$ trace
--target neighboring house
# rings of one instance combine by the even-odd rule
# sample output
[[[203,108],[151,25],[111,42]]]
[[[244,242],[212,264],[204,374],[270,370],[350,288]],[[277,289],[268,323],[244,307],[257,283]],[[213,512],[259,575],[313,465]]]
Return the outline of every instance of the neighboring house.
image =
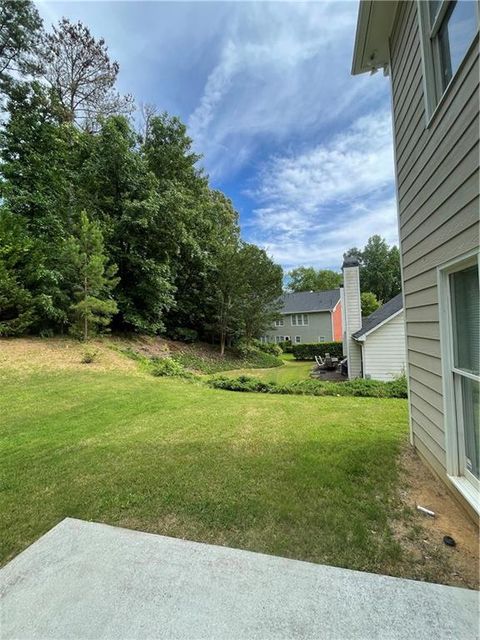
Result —
[[[472,515],[480,513],[480,460],[479,409],[480,365],[479,232],[479,18],[477,2],[425,1],[363,1],[360,5],[352,72],[358,74],[383,68],[391,77],[399,229],[407,345],[407,361],[412,444]]]
[[[344,260],[343,268],[344,286],[341,291],[343,315],[343,325],[345,329],[343,339],[343,349],[348,361],[348,375],[350,379],[361,377],[387,381],[405,373],[406,365],[405,330],[403,307],[403,298],[401,294],[397,295],[366,318],[362,319],[358,260],[353,257],[349,257]]]
[[[267,342],[275,342],[290,341],[294,343],[310,343],[336,341],[342,341],[342,315],[339,289],[329,291],[286,293],[281,298],[282,307],[280,311],[281,317],[275,324],[261,339]]]

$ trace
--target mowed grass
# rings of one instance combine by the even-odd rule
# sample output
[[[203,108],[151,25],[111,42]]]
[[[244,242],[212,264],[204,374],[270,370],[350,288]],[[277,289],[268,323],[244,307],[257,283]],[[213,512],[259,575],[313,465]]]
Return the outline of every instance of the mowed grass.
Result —
[[[22,372],[4,370],[0,397],[1,473],[0,514],[1,562],[5,562],[67,516],[174,536],[357,569],[396,574],[402,551],[392,534],[389,522],[396,514],[397,455],[407,437],[407,409],[405,401],[359,398],[267,396],[216,391],[201,384],[175,379],[159,379],[128,371],[97,371],[84,365],[77,370]]]
[[[257,369],[251,368],[245,368],[223,372],[222,375],[234,377],[241,375],[250,375],[268,382],[274,382],[280,384],[285,384],[302,380],[309,379],[314,363],[302,361],[297,361],[287,357],[291,354],[283,354],[284,365],[278,367]]]

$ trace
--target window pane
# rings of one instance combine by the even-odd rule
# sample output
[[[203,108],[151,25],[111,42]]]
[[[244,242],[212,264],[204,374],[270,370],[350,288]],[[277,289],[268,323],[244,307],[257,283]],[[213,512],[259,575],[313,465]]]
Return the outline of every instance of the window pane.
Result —
[[[453,328],[454,360],[455,367],[475,374],[480,375],[480,303],[478,265],[475,265],[464,270],[456,272],[450,275]]]
[[[478,29],[478,21],[476,13],[475,0],[459,0],[455,3],[452,3],[442,23],[439,33],[439,38],[441,65],[441,76],[444,89],[460,65]]]
[[[462,377],[462,393],[463,415],[464,434],[465,444],[466,468],[474,475],[480,479],[480,426],[479,419],[480,383],[468,378]]]

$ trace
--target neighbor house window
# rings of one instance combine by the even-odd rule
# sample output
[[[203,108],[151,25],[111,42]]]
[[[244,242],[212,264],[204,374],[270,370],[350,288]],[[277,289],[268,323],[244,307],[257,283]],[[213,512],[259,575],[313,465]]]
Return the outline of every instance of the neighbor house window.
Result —
[[[480,491],[480,421],[479,409],[480,397],[480,311],[479,260],[476,256],[450,266],[441,272],[441,285],[440,292],[442,308],[442,355],[444,362],[447,445],[448,473],[460,480],[460,487],[468,498],[472,490]]]
[[[321,342],[325,342],[325,336],[319,336],[318,341]]]
[[[304,326],[308,325],[308,315],[306,314],[292,314],[291,318],[291,322],[292,326]]]
[[[430,117],[464,58],[478,30],[479,18],[477,3],[475,0],[420,0],[418,5],[421,31],[425,96],[427,104],[427,117]]]
[[[301,337],[299,336],[295,336],[295,343],[300,343],[301,341]]]
[[[284,320],[282,319],[278,319],[276,320],[275,321],[275,326],[277,327],[284,326]]]

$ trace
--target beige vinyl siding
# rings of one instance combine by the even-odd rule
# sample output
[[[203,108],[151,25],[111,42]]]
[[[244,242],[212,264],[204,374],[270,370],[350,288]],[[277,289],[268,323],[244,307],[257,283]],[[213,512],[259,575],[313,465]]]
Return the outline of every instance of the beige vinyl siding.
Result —
[[[399,375],[405,372],[405,364],[406,354],[405,345],[404,314],[402,312],[379,327],[365,338],[363,345],[363,371],[364,377],[370,377],[377,380],[390,380]]]
[[[412,428],[414,444],[436,471],[446,476],[445,433],[437,281],[437,267],[477,247],[479,243],[479,96],[478,36],[427,127],[423,92],[420,38],[416,2],[400,1],[390,42],[393,103],[400,238],[403,267]]]

